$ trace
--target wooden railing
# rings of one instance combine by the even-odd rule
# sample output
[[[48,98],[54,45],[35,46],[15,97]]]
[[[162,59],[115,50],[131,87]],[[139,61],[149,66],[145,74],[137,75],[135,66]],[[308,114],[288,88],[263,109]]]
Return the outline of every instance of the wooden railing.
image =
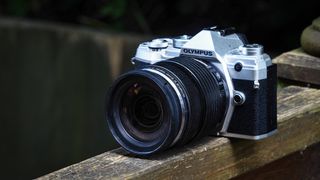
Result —
[[[180,148],[174,148],[160,154],[147,158],[141,158],[130,155],[121,148],[107,152],[39,178],[42,179],[150,179],[227,179],[237,177],[241,179],[252,178],[266,177],[278,179],[297,175],[296,170],[297,166],[287,165],[296,161],[288,159],[284,160],[289,163],[279,163],[275,167],[280,169],[272,169],[273,167],[267,165],[289,157],[296,157],[295,154],[303,157],[304,152],[308,152],[305,158],[312,158],[313,161],[304,160],[307,162],[314,162],[312,166],[303,168],[308,172],[299,173],[298,178],[320,178],[320,153],[317,153],[319,149],[320,135],[320,90],[311,88],[294,86],[290,86],[282,89],[278,90],[277,106],[278,114],[278,133],[269,138],[259,141],[251,141],[247,140],[231,139],[220,137],[207,137]],[[287,173],[281,171],[279,164],[281,164]],[[250,174],[250,172],[260,172],[257,174]],[[265,171],[257,170],[266,167]]]

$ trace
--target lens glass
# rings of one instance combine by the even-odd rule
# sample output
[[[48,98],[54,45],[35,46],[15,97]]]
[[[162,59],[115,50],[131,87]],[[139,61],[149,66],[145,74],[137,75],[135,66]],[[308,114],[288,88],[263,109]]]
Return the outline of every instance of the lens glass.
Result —
[[[158,129],[161,124],[162,111],[162,107],[160,103],[154,97],[147,95],[140,95],[142,96],[138,97],[134,100],[134,104],[133,119],[134,120],[133,125],[138,129],[144,132],[151,132],[157,129]]]
[[[122,105],[121,104],[124,113],[127,117],[129,121],[136,130],[142,131],[146,133],[150,133],[156,131],[160,127],[163,120],[163,109],[160,100],[161,99],[153,88],[143,83],[138,83],[136,82],[131,85],[126,92],[123,98]]]
[[[135,139],[142,141],[152,141],[158,138],[165,132],[164,124],[165,118],[165,110],[164,106],[165,102],[162,94],[156,86],[151,82],[146,79],[143,80],[143,82],[138,79],[127,84],[127,87],[121,98],[120,109],[120,118],[123,126],[129,134],[131,136]]]

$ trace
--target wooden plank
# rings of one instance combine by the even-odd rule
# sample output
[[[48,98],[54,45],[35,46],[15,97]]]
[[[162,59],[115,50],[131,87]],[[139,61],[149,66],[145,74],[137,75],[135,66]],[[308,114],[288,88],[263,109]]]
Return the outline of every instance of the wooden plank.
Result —
[[[297,50],[290,51],[282,54],[276,58],[272,61],[278,65],[278,77],[279,77],[292,80],[304,82],[313,84],[320,85],[320,58],[306,54],[302,49],[295,49]]]
[[[245,174],[238,176],[232,180],[264,179],[266,180],[269,179],[275,180],[292,179],[300,180],[305,179],[320,179],[320,143],[318,143],[300,151],[298,151],[285,157],[268,164],[262,167]]]
[[[278,95],[278,133],[272,137],[259,141],[254,141],[235,139],[208,137],[180,148],[175,148],[149,158],[141,158],[132,156],[128,154],[120,148],[112,151],[107,152],[71,166],[65,168],[42,177],[39,179],[69,179],[73,178],[104,179],[114,178],[119,179],[166,179],[179,178],[183,179],[188,178],[206,178],[225,179],[235,177],[267,164],[283,157],[289,154],[306,148],[320,141],[320,90],[291,86],[281,90]]]

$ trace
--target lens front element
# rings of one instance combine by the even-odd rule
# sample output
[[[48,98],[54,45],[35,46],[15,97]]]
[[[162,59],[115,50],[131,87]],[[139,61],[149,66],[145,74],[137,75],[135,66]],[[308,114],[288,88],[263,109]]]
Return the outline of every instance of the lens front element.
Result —
[[[163,135],[164,131],[161,127],[164,120],[164,111],[163,106],[164,102],[163,98],[153,84],[150,84],[149,80],[143,80],[146,82],[137,82],[141,80],[133,81],[132,85],[128,84],[128,88],[120,98],[121,98],[119,106],[120,110],[121,123],[129,135],[139,140],[144,141],[152,141]]]
[[[112,133],[118,142],[127,150],[136,154],[149,154],[170,146],[180,127],[180,119],[181,114],[179,101],[172,87],[168,86],[166,80],[157,75],[146,71],[138,70],[140,71],[132,71],[120,77],[111,89],[107,101],[107,116],[108,124]]]
[[[148,95],[142,95],[142,96],[136,99],[134,103],[134,110],[133,119],[136,121],[133,123],[136,127],[136,128],[144,132],[152,132],[157,129],[158,129],[161,124],[162,116],[162,107],[160,102],[153,97]]]

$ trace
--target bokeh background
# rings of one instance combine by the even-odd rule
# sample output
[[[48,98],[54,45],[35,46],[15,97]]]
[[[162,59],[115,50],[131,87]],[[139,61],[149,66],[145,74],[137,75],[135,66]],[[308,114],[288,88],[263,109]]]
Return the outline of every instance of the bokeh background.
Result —
[[[153,0],[144,1],[140,0],[0,0],[0,9],[0,136],[2,140],[0,151],[1,156],[0,178],[9,179],[27,179],[37,177],[117,147],[108,130],[104,117],[104,103],[105,93],[113,79],[121,73],[131,68],[129,61],[134,54],[135,49],[140,42],[158,36],[171,36],[185,34],[193,35],[204,27],[215,25],[234,26],[238,31],[247,35],[249,41],[265,45],[265,51],[274,57],[285,51],[300,47],[300,35],[303,29],[310,24],[313,19],[319,16],[319,4],[317,0],[293,1],[265,0],[246,1],[218,0],[204,0],[200,1],[188,0],[165,1]]]

